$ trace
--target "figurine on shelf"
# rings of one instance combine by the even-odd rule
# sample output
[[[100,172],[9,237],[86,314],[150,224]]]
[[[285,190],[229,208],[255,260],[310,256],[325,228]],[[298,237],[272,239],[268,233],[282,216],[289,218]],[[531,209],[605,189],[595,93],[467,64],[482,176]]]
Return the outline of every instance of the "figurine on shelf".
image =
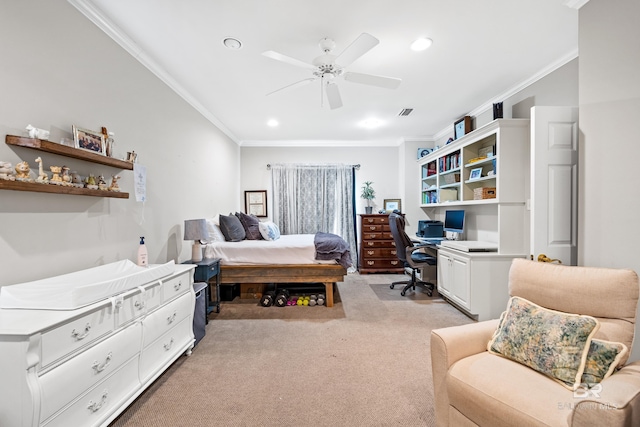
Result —
[[[61,178],[65,186],[71,186],[71,177],[69,171],[70,173],[70,168],[66,166],[62,166],[62,173]]]
[[[0,161],[0,179],[6,180],[15,181],[15,176],[13,172],[13,167],[11,163],[9,162]]]
[[[98,185],[96,184],[96,180],[94,175],[93,174],[89,174],[85,181],[86,183],[86,188],[91,189],[98,189]]]
[[[20,181],[33,182],[33,180],[30,176],[30,169],[29,164],[25,161],[18,163],[15,167],[16,175],[16,179]]]
[[[47,139],[49,138],[50,132],[43,129],[36,128],[30,124],[26,126],[26,129],[30,138]]]
[[[50,166],[50,169],[53,174],[51,178],[50,183],[57,185],[62,185],[63,183],[62,179],[60,175],[62,171],[62,167],[58,166]]]
[[[35,162],[38,163],[39,167],[39,174],[37,179],[36,177],[36,182],[43,183],[48,183],[49,179],[48,175],[43,169],[43,163],[41,157],[35,158]]]
[[[84,185],[81,177],[76,171],[72,171],[71,174],[71,182],[72,186],[80,188],[84,187]]]
[[[101,190],[107,190],[107,184],[105,179],[103,175],[99,175],[98,180],[98,188]]]
[[[108,189],[110,191],[116,192],[120,192],[120,189],[117,182],[120,178],[120,177],[116,175],[112,175],[112,178],[111,183]]]

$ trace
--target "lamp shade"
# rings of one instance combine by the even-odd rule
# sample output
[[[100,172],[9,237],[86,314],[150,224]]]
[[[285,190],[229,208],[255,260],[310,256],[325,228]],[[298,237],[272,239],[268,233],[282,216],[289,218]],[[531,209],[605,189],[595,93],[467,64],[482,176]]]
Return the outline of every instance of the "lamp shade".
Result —
[[[184,240],[195,240],[193,241],[205,240],[205,241],[209,239],[208,227],[205,219],[194,219],[190,220],[185,220]]]

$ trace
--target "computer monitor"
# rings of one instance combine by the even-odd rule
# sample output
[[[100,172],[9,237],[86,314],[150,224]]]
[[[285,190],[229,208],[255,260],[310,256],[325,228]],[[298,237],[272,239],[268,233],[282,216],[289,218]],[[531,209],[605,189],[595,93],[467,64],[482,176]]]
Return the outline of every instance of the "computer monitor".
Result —
[[[458,240],[462,235],[464,231],[464,224],[465,210],[445,210],[444,230],[445,232],[456,233],[455,239]]]

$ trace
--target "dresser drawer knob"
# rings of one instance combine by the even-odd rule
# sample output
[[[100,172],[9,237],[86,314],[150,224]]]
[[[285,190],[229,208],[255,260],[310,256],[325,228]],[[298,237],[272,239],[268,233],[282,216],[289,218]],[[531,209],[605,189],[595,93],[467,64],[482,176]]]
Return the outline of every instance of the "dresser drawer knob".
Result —
[[[167,317],[168,324],[172,324],[175,321],[177,314],[175,311],[171,316]]]
[[[167,351],[171,349],[174,343],[174,339],[172,337],[170,341],[171,342],[164,344],[164,349]]]
[[[179,291],[181,289],[182,285],[181,281],[180,283],[179,281],[178,283],[174,285],[174,289],[175,291]]]
[[[88,407],[88,409],[92,412],[96,412],[102,408],[102,407],[106,402],[108,394],[109,393],[106,389],[103,393],[102,397],[100,402],[96,402],[90,401]]]
[[[79,341],[87,337],[89,334],[91,327],[91,323],[86,323],[85,327],[83,332],[79,332],[75,329],[72,330],[71,337],[73,338],[77,341]]]
[[[101,364],[97,361],[95,361],[92,365],[93,370],[94,368],[95,374],[97,374],[101,372],[106,368],[108,367],[112,359],[112,352],[109,352],[107,355],[103,364]]]

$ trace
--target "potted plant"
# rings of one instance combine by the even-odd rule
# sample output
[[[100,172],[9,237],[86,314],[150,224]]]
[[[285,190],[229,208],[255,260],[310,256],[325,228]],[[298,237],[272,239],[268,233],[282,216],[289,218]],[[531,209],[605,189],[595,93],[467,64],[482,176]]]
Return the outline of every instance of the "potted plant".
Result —
[[[371,214],[373,209],[371,200],[372,201],[375,197],[375,190],[371,187],[372,182],[370,181],[365,181],[363,186],[362,189],[361,198],[367,200],[367,205],[365,209],[366,214]]]

